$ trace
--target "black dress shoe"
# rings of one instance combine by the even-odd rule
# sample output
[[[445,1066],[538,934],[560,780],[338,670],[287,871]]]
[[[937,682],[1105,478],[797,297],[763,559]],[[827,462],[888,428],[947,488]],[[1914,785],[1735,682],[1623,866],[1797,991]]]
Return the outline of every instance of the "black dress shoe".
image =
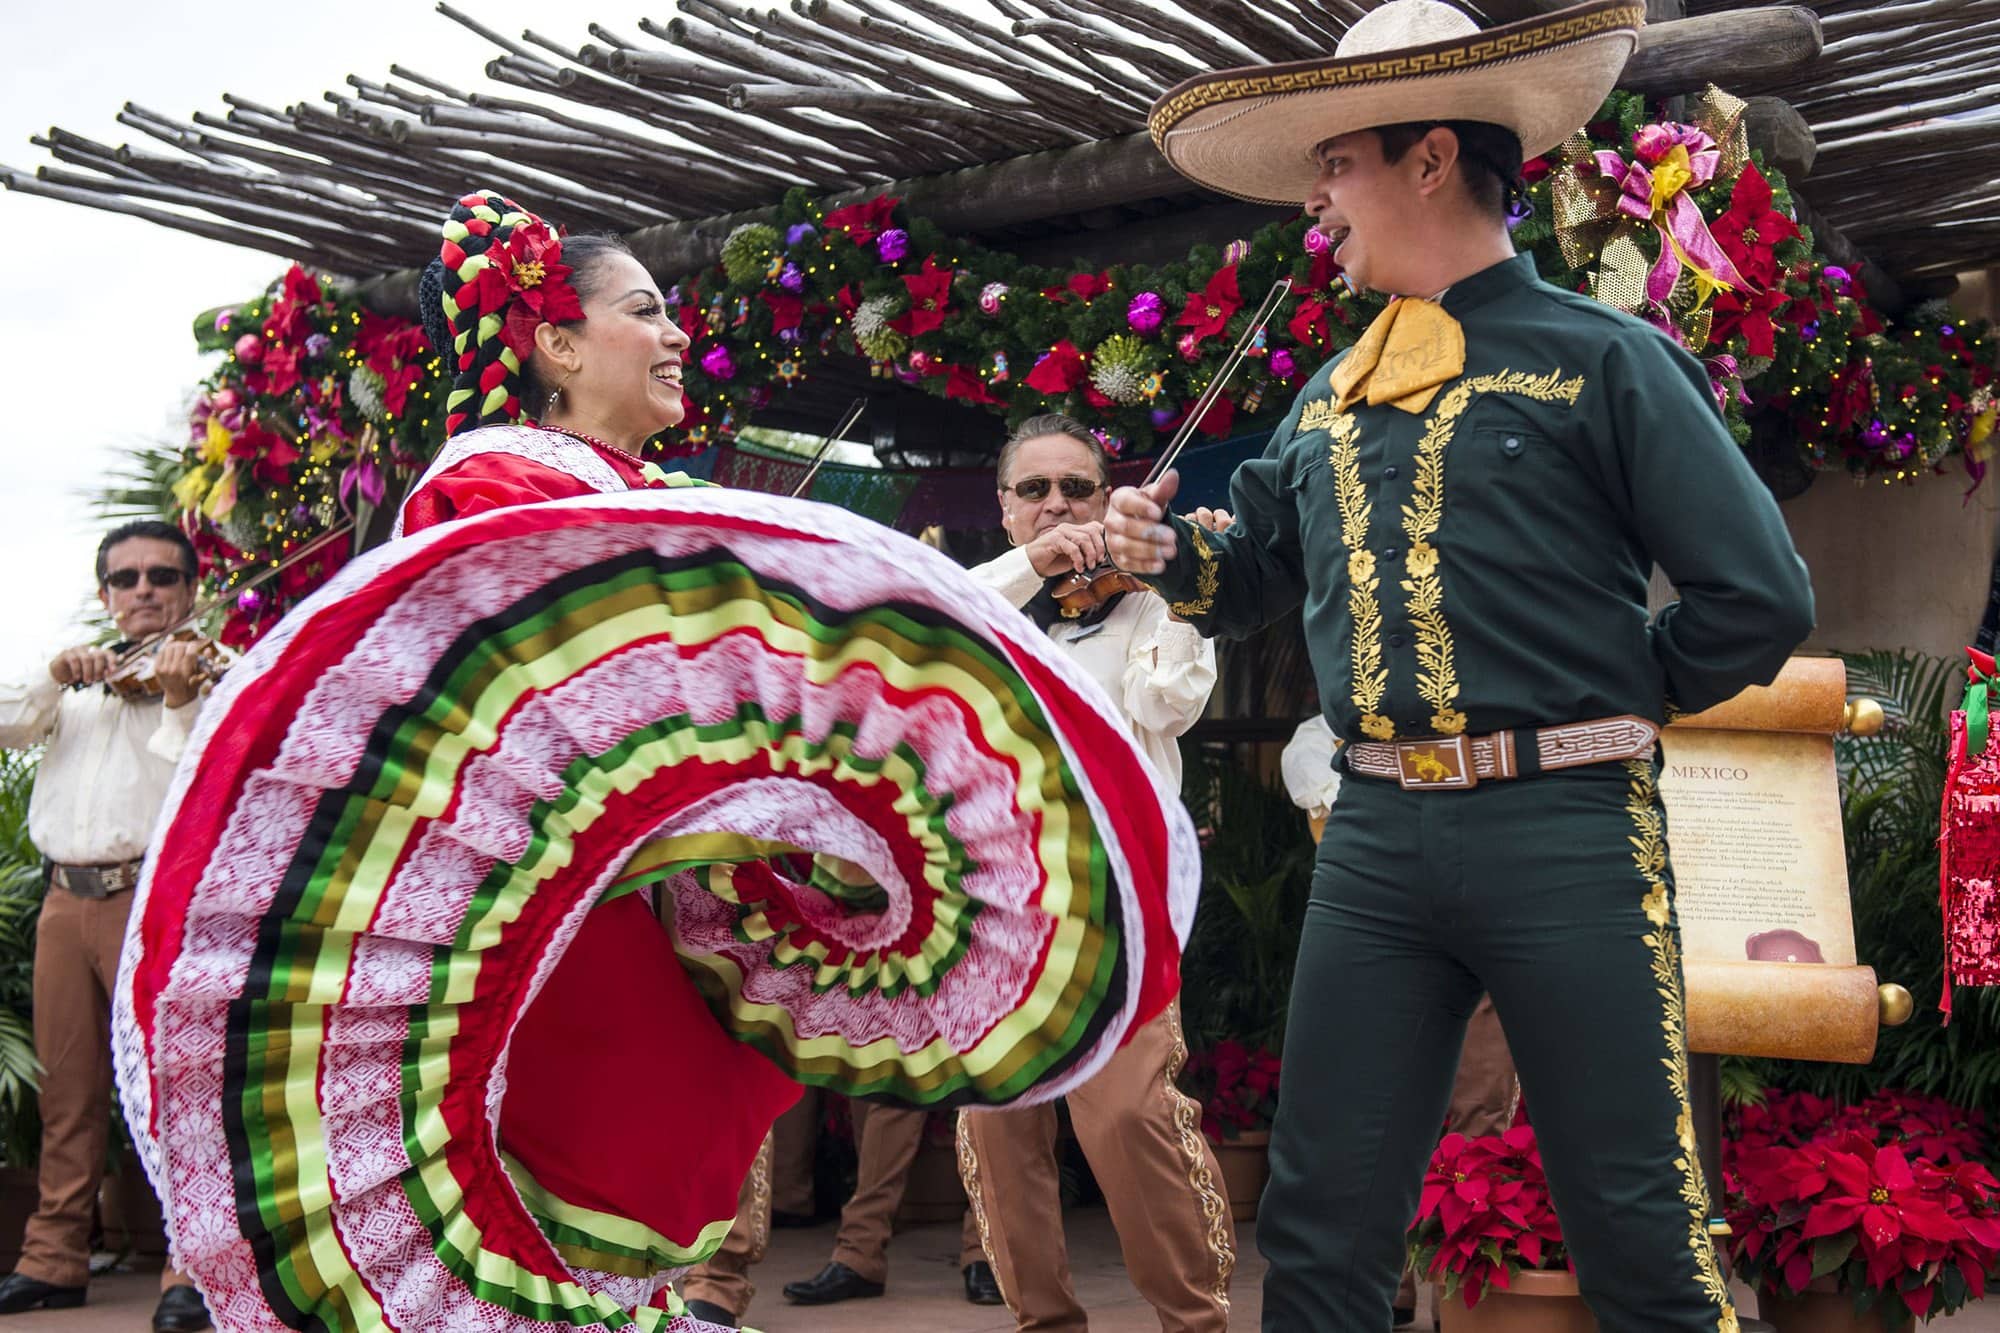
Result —
[[[686,1312],[695,1319],[732,1329],[739,1327],[736,1315],[724,1308],[709,1302],[698,1300],[685,1301]]]
[[[776,1229],[802,1229],[817,1226],[819,1219],[811,1214],[774,1210],[771,1215],[771,1226]]]
[[[153,1315],[152,1326],[154,1333],[199,1333],[212,1327],[212,1322],[201,1293],[192,1285],[180,1285],[168,1289],[163,1293]]]
[[[962,1269],[966,1300],[974,1305],[993,1306],[1003,1305],[1004,1301],[994,1273],[989,1263],[983,1260],[975,1260]]]
[[[0,1279],[0,1315],[8,1315],[40,1309],[74,1308],[84,1305],[86,1292],[85,1286],[66,1287],[49,1284],[15,1272]]]
[[[856,1298],[880,1297],[886,1288],[884,1283],[867,1280],[846,1265],[832,1261],[811,1279],[785,1285],[783,1295],[792,1303],[810,1305],[830,1304]]]

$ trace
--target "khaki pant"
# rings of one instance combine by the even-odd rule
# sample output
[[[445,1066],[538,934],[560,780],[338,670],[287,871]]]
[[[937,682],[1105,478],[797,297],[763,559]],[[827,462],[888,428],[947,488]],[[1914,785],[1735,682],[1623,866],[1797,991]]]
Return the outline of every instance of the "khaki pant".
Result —
[[[33,988],[35,1047],[45,1070],[38,1099],[42,1123],[38,1208],[26,1225],[17,1272],[57,1286],[87,1286],[91,1224],[107,1155],[113,1081],[110,1039],[110,1006],[132,893],[123,891],[102,899],[85,899],[53,886],[46,892],[37,927]],[[190,1282],[170,1265],[162,1273],[162,1290]]]
[[[921,1148],[929,1113],[925,1111],[856,1102],[854,1106],[859,1157],[856,1192],[843,1208],[832,1258],[869,1281],[887,1281],[887,1253],[895,1214],[902,1202],[911,1168]],[[985,1258],[974,1216],[969,1207],[962,1222],[959,1268]]]
[[[870,1281],[887,1281],[887,1248],[912,1162],[921,1146],[927,1112],[855,1102],[853,1107],[859,1156],[856,1192],[842,1211],[833,1257]],[[748,1270],[763,1259],[767,1248],[774,1193],[772,1181],[774,1150],[786,1125],[782,1117],[757,1158],[739,1196],[738,1214],[718,1253],[683,1277],[677,1288],[684,1300],[703,1300],[729,1310],[738,1320],[746,1315],[756,1290]],[[960,1267],[984,1258],[972,1212],[968,1209],[962,1226]]]
[[[1490,996],[1482,996],[1470,1017],[1446,1121],[1446,1129],[1472,1138],[1503,1133],[1511,1127],[1519,1099],[1519,1084],[1511,1054]],[[1394,1304],[1398,1309],[1416,1309],[1415,1272],[1406,1267]]]
[[[689,1271],[676,1286],[683,1300],[708,1302],[729,1311],[740,1320],[748,1309],[756,1289],[749,1277],[749,1269],[763,1259],[768,1242],[770,1226],[773,1141],[768,1135],[739,1191],[738,1212],[721,1248],[702,1264]]]
[[[815,1165],[821,1107],[821,1094],[818,1088],[805,1087],[791,1107],[778,1118],[772,1129],[773,1158],[770,1187],[770,1206],[774,1212],[809,1218],[816,1214]]]
[[[1165,1333],[1215,1333],[1228,1327],[1228,1283],[1235,1259],[1234,1227],[1215,1157],[1200,1129],[1201,1108],[1174,1085],[1186,1055],[1176,1004],[1144,1027],[1091,1080],[1068,1096],[1073,1128],[1104,1194],[1132,1284],[1155,1309]],[[1020,1330],[1072,1332],[1089,1326],[1070,1282],[1054,1151],[1057,1122],[1053,1106],[965,1112],[959,1118],[960,1165],[1000,1288]]]

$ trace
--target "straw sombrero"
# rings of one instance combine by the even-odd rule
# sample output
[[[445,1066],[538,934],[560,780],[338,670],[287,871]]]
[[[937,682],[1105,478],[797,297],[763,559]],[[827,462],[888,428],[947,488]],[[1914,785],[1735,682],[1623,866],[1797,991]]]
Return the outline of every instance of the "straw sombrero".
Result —
[[[1513,129],[1527,158],[1549,151],[1589,119],[1615,85],[1644,23],[1644,5],[1633,0],[1596,0],[1532,19],[1482,30],[1464,13],[1441,0],[1388,0],[1347,30],[1331,58],[1232,69],[1188,79],[1169,91],[1152,108],[1148,125],[1157,146],[1177,170],[1203,186],[1258,203],[1298,204],[1306,197],[1317,170],[1311,152],[1320,141],[1357,130],[1411,121],[1473,120]]]

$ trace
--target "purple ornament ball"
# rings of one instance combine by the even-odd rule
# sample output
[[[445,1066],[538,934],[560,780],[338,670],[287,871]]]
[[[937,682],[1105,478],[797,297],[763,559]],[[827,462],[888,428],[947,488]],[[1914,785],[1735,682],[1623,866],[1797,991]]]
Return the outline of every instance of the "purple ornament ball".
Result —
[[[1128,305],[1127,314],[1128,325],[1135,333],[1148,336],[1159,328],[1164,318],[1164,302],[1156,292],[1144,291],[1134,296]]]
[[[892,228],[881,233],[876,242],[878,254],[884,263],[897,263],[904,259],[909,251],[909,235],[904,229]]]
[[[1289,379],[1296,369],[1294,358],[1290,351],[1282,348],[1272,352],[1269,359],[1269,367],[1273,375],[1282,380]]]
[[[1162,405],[1153,408],[1150,414],[1150,418],[1155,428],[1164,429],[1172,423],[1178,414],[1178,409],[1171,405]]]
[[[818,234],[816,229],[812,224],[803,222],[791,225],[785,233],[785,242],[788,247],[795,246]]]
[[[1327,253],[1331,246],[1329,238],[1315,226],[1309,226],[1303,236],[1303,244],[1307,253],[1316,256]]]
[[[260,363],[263,353],[263,343],[261,337],[254,333],[247,333],[239,337],[234,345],[234,354],[239,361],[251,364]]]
[[[705,374],[714,379],[725,380],[732,379],[737,369],[727,346],[716,344],[705,350],[701,358],[701,365]]]
[[[778,284],[787,291],[795,293],[802,291],[805,285],[805,274],[796,263],[787,262],[781,271]]]
[[[264,603],[264,595],[259,589],[254,588],[246,590],[237,596],[236,603],[238,610],[248,615],[256,615],[261,609]]]

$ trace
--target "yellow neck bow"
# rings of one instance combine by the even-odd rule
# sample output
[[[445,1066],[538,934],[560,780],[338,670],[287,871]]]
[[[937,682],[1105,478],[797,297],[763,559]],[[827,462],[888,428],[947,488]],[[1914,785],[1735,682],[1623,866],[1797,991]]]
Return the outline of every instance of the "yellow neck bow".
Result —
[[[1460,324],[1436,302],[1403,297],[1390,304],[1373,322],[1334,371],[1331,383],[1337,394],[1336,408],[1344,412],[1362,400],[1373,406],[1389,404],[1415,415],[1426,410],[1440,387],[1464,373],[1465,339]]]

